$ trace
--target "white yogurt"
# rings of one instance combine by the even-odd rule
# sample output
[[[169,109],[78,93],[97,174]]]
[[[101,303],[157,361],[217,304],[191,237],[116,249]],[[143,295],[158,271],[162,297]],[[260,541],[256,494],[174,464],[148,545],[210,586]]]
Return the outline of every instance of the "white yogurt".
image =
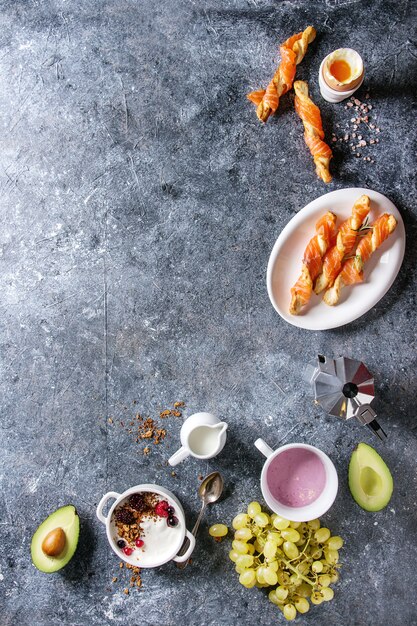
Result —
[[[178,517],[178,525],[174,527],[167,526],[167,518],[158,517],[157,519],[148,518],[144,518],[141,524],[143,530],[141,537],[145,544],[140,548],[135,548],[131,558],[137,560],[138,566],[151,566],[157,561],[167,560],[171,557],[174,545],[180,547],[181,538],[184,532],[181,521]]]
[[[149,567],[153,567],[156,562],[163,562],[171,559],[173,553],[175,554],[181,547],[185,531],[183,516],[179,510],[177,510],[177,505],[168,498],[157,497],[159,501],[166,501],[170,506],[174,508],[174,515],[178,521],[177,526],[172,527],[167,525],[167,517],[157,516],[143,516],[140,522],[142,530],[139,538],[143,540],[144,544],[141,548],[130,545],[133,551],[128,560],[134,560],[138,566]],[[119,534],[113,518],[111,524],[113,532],[113,538],[116,545],[120,538]],[[117,546],[117,550],[122,558],[126,558],[122,549]],[[127,502],[127,498],[120,506]]]

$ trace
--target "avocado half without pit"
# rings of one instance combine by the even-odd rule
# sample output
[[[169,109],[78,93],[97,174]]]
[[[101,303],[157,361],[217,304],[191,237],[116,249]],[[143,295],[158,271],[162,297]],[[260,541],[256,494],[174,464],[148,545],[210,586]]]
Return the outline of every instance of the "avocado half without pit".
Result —
[[[79,533],[79,517],[73,505],[68,505],[58,509],[49,516],[38,528],[33,536],[31,544],[31,553],[33,564],[41,571],[47,573],[56,572],[65,566],[71,559],[75,552],[78,543]]]
[[[349,487],[352,495],[355,500],[364,510],[374,512],[382,509],[389,503],[393,490],[393,480],[389,469],[379,454],[370,446],[364,443],[360,443],[352,454],[349,466]]]

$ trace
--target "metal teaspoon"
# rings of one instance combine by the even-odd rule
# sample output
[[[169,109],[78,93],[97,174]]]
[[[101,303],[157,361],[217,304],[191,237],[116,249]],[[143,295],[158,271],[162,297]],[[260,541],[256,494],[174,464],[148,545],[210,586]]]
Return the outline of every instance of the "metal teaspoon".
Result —
[[[219,499],[222,493],[224,485],[223,479],[220,473],[216,471],[205,477],[200,485],[198,492],[199,496],[202,501],[202,507],[193,529],[192,533],[196,538],[200,523],[204,514],[206,506],[215,502]],[[185,553],[188,547],[188,540],[186,540],[183,545],[178,555],[180,556]],[[188,565],[189,559],[181,563],[176,563],[177,568],[183,569]]]

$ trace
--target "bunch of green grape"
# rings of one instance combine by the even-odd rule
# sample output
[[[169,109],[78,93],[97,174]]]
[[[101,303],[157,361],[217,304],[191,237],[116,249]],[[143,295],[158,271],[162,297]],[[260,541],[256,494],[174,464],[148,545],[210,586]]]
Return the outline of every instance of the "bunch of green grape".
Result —
[[[260,587],[274,587],[269,593],[269,600],[279,607],[288,621],[294,620],[298,612],[304,614],[310,609],[310,603],[318,605],[333,598],[334,593],[330,585],[338,580],[339,556],[338,550],[343,546],[343,539],[338,536],[332,536],[328,528],[322,528],[318,519],[307,522],[292,522],[274,513],[270,515],[262,511],[261,506],[258,502],[252,502],[248,505],[247,513],[240,513],[233,520],[234,538],[229,556],[234,563],[236,571],[239,575],[239,581],[245,588]]]

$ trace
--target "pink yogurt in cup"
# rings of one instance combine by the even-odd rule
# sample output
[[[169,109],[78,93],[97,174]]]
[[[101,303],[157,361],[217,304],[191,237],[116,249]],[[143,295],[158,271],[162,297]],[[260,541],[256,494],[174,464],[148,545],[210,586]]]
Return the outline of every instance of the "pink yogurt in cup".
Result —
[[[336,498],[338,487],[338,479],[336,470],[331,460],[324,452],[313,446],[305,444],[287,444],[274,451],[261,439],[257,439],[255,445],[267,458],[264,464],[261,476],[261,488],[265,501],[273,511],[283,517],[292,521],[309,521],[323,515],[331,506]]]
[[[326,474],[324,466],[319,456],[310,450],[302,448],[292,448],[278,454],[270,463],[266,475],[266,479],[271,495],[282,504],[289,507],[301,507],[312,503],[322,494],[326,483]]]

